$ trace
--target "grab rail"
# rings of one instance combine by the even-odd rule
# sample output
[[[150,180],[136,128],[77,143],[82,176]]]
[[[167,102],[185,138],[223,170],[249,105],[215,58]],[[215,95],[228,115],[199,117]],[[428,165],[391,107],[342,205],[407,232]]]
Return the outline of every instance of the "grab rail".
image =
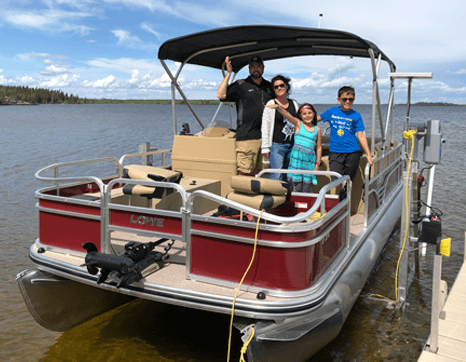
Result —
[[[159,150],[146,152],[142,153],[137,153],[124,155],[119,159],[119,163],[123,168],[123,164],[126,159],[131,158],[145,156],[149,155],[162,154],[162,167],[166,167],[165,163],[165,159],[166,153],[172,152],[172,149],[168,149],[164,150]],[[123,176],[119,173],[119,177]]]
[[[371,215],[369,215],[369,209],[367,205],[371,187],[370,187],[373,183],[377,182],[381,176],[379,175],[391,174],[396,167],[393,168],[387,167],[381,171],[374,177],[371,180],[370,175],[370,165],[371,164],[367,163],[364,170],[365,183],[364,194],[364,201],[365,205],[364,214],[364,227],[367,228],[369,223],[369,219]],[[402,160],[402,155],[401,151],[404,144],[400,144],[386,153],[385,152],[380,156],[373,160],[373,167],[377,164],[388,158],[393,154],[399,153],[398,160],[398,165]],[[396,160],[390,164],[395,165],[397,164]],[[385,181],[382,185],[385,186]],[[385,196],[384,198],[383,203],[385,200]]]
[[[121,174],[122,170],[121,165],[117,159],[112,157],[107,158],[103,158],[91,160],[75,161],[60,163],[55,163],[40,170],[35,173],[35,178],[41,181],[54,182],[56,186],[57,196],[59,196],[59,183],[64,181],[73,182],[84,182],[93,181],[98,185],[102,200],[107,192],[107,185],[105,185],[101,179],[95,176],[67,177],[59,177],[58,173],[58,169],[62,167],[81,165],[109,161],[114,161],[118,169],[118,173]],[[101,216],[101,248],[106,237],[103,226],[106,223],[107,211],[105,202],[101,202],[100,210]],[[54,176],[50,177],[42,176],[42,173],[50,170],[54,170]]]
[[[343,176],[339,173],[332,171],[328,171],[306,170],[294,170],[290,171],[289,169],[269,169],[271,168],[260,171],[257,175],[258,178],[264,174],[272,173],[289,174],[287,173],[297,174],[304,174],[319,175],[330,176],[334,176],[338,178],[342,177]]]
[[[106,190],[103,198],[101,202],[105,210],[106,216],[101,220],[102,226],[101,224],[103,236],[101,243],[101,247],[104,252],[111,253],[110,230],[109,221],[109,215],[111,195],[111,190],[115,184],[131,184],[152,187],[172,188],[178,191],[181,197],[182,202],[182,206],[181,210],[185,210],[187,202],[187,193],[183,187],[178,184],[166,182],[122,178],[118,178],[109,182],[106,186]],[[119,208],[123,210],[131,210],[135,208],[134,206],[119,205]],[[181,233],[183,239],[185,239],[184,232]],[[182,217],[183,219],[183,212],[181,212]]]
[[[59,182],[83,182],[92,181],[96,183],[99,187],[102,197],[102,192],[104,184],[101,179],[95,176],[87,176],[65,177],[60,177],[58,174],[58,169],[64,167],[82,165],[93,163],[103,162],[108,161],[114,161],[118,169],[118,172],[121,173],[121,165],[117,159],[113,157],[106,158],[102,158],[90,160],[86,160],[76,161],[57,163],[53,164],[41,169],[35,173],[35,178],[40,181],[49,182],[55,183],[57,190],[57,196],[59,196]],[[50,170],[54,170],[54,176],[52,177],[43,176],[42,174]]]
[[[298,223],[308,218],[316,212],[320,208],[322,215],[325,211],[325,196],[327,192],[341,184],[345,183],[349,183],[349,176],[344,176],[322,187],[313,206],[307,211],[298,215],[290,217],[279,216],[265,212],[262,213],[261,218],[273,222],[281,224],[285,224]],[[215,194],[202,190],[196,190],[188,196],[187,210],[191,214],[193,209],[194,197],[201,196],[222,204],[229,206],[241,211],[246,212],[258,218],[262,211],[234,201],[230,200]],[[342,204],[350,202],[347,197]],[[351,192],[350,188],[348,192]]]

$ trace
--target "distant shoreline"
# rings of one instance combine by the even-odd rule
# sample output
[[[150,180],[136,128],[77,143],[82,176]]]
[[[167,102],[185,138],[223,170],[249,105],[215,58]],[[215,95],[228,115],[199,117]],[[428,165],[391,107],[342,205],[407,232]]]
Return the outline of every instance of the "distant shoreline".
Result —
[[[132,100],[104,99],[80,99],[74,103],[69,102],[51,103],[34,103],[22,101],[15,101],[9,102],[4,100],[0,100],[0,106],[5,105],[28,105],[51,104],[59,105],[68,104],[155,104],[170,105],[172,100]],[[411,104],[411,106],[466,106],[461,104],[448,103],[444,102],[419,102]],[[218,100],[190,100],[190,105],[217,105],[221,102]],[[186,102],[183,100],[176,100],[175,103],[177,105],[186,105]],[[406,103],[398,103],[395,105],[400,106],[406,105]],[[372,104],[358,104],[360,105],[370,105]],[[359,105],[355,104],[356,108]]]
[[[34,103],[25,101],[17,101],[16,99],[12,100],[6,99],[8,100],[0,100],[0,105],[29,105],[50,104],[54,104],[58,105],[63,104],[163,104],[167,105],[171,104],[171,100],[129,100],[107,99],[80,99],[75,102]],[[190,100],[190,105],[217,105],[221,102],[218,100]],[[187,103],[183,100],[176,100],[175,104],[180,105],[184,105]]]
[[[452,103],[440,102],[418,102],[413,104],[413,105],[418,106],[460,106],[462,105]]]

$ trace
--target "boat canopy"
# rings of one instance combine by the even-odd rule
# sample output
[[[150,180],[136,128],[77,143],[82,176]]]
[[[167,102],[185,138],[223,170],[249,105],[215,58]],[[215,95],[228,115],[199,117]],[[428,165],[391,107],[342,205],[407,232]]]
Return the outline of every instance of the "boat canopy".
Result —
[[[158,58],[171,80],[173,121],[174,135],[176,132],[175,88],[178,91],[201,127],[205,128],[202,122],[196,114],[178,82],[179,75],[185,64],[200,65],[224,71],[224,59],[229,56],[235,74],[249,63],[249,59],[255,55],[261,56],[264,61],[302,56],[342,56],[364,58],[370,58],[373,76],[372,115],[372,131],[371,140],[375,141],[375,120],[378,116],[383,143],[387,138],[387,133],[391,130],[389,140],[394,141],[393,127],[394,81],[391,77],[387,117],[384,126],[378,84],[378,74],[382,60],[387,62],[392,73],[396,71],[395,65],[374,43],[347,32],[327,29],[268,25],[242,25],[209,30],[171,39],[163,43],[159,49]],[[176,72],[172,73],[166,64],[166,60],[182,63]],[[372,142],[370,153],[374,153],[374,142]],[[232,120],[230,111],[230,125]],[[214,115],[214,120],[219,110]]]
[[[328,55],[371,58],[370,50],[376,58],[380,58],[389,63],[394,72],[395,65],[376,45],[369,41],[347,32],[326,29],[283,26],[259,25],[250,25],[219,28],[180,37],[166,41],[159,49],[158,56],[159,60],[171,60],[176,62],[200,65],[218,69],[222,69],[223,63],[226,56],[230,56],[235,74],[248,63],[252,55],[260,55],[264,61],[269,60],[300,56]]]

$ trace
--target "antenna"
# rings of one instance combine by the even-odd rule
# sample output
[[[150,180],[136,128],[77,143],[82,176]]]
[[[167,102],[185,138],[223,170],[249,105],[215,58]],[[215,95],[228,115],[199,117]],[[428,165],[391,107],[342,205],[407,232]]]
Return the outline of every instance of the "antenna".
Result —
[[[321,26],[321,20],[323,16],[322,12],[320,15],[319,13],[319,19],[318,28],[322,27]]]

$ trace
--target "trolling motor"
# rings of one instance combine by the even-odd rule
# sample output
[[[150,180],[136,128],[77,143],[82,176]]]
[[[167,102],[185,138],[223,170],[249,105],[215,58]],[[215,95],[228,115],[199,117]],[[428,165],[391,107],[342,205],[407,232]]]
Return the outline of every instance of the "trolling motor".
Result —
[[[140,279],[144,276],[140,273],[149,266],[155,263],[162,267],[162,263],[174,242],[170,243],[165,249],[165,253],[152,251],[156,246],[168,240],[163,238],[157,241],[148,243],[130,242],[125,245],[125,253],[121,255],[115,255],[100,253],[94,243],[90,242],[83,243],[83,248],[87,251],[85,262],[82,266],[86,266],[88,271],[92,275],[96,275],[100,270],[101,274],[96,283],[99,284],[105,282],[111,272],[115,271],[119,280],[116,286],[117,288],[124,287]]]

